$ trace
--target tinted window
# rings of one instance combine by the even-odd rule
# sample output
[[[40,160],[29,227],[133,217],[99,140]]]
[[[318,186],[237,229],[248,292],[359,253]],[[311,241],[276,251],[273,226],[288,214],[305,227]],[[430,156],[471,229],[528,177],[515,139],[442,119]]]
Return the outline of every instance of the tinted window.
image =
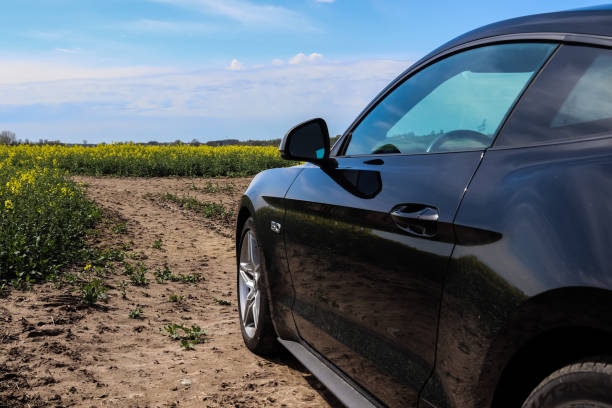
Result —
[[[496,145],[501,146],[515,146],[592,136],[599,134],[612,132],[612,51],[593,47],[563,46],[546,67],[538,78],[527,91],[509,120]]]
[[[362,121],[353,131],[346,154],[417,153],[451,151],[484,148],[490,145],[503,119],[525,86],[546,60],[556,46],[552,44],[533,43],[529,44],[500,44],[469,50],[444,59],[420,71],[409,78],[382,100]]]

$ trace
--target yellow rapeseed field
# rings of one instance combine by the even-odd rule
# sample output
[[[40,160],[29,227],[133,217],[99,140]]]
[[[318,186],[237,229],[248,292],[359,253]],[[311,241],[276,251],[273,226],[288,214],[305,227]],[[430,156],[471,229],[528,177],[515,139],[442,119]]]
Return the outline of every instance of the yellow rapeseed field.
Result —
[[[131,176],[203,176],[207,177],[251,175],[268,168],[295,164],[282,160],[276,147],[232,146],[215,147],[182,145],[160,146],[129,144],[100,145],[95,147],[44,145],[0,145],[0,287],[9,283],[19,286],[51,277],[65,265],[75,261],[83,249],[83,237],[99,217],[99,210],[85,196],[82,188],[69,177],[73,174]]]
[[[241,176],[252,175],[262,170],[274,167],[283,167],[295,164],[281,159],[278,149],[273,146],[222,146],[218,147],[181,145],[153,146],[128,143],[120,144],[99,145],[94,147],[43,145],[0,146],[0,161],[9,158],[16,164],[26,167],[52,167],[67,170],[72,174],[98,175],[137,176],[203,176],[207,177],[226,176]]]
[[[63,266],[74,260],[78,252],[82,247],[82,239],[86,230],[92,226],[99,217],[98,209],[85,197],[81,188],[69,178],[64,170],[39,165],[25,167],[14,163],[14,157],[11,152],[6,158],[0,160],[0,287],[10,281],[14,286],[21,286],[30,282],[39,281],[54,274]]]

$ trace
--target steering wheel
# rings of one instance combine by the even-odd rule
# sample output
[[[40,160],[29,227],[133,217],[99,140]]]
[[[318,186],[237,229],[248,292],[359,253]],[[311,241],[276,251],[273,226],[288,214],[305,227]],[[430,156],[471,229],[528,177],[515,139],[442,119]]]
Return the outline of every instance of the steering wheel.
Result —
[[[473,140],[480,143],[485,147],[489,144],[491,139],[487,136],[479,132],[471,130],[454,130],[440,135],[435,138],[429,145],[426,150],[428,153],[433,151],[435,152],[441,145],[450,140],[457,139],[465,138]]]

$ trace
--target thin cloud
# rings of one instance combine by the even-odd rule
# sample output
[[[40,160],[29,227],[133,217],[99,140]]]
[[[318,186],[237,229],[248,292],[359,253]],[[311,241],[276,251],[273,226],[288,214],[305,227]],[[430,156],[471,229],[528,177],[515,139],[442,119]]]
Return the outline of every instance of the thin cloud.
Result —
[[[210,69],[195,71],[176,70],[164,73],[145,67],[102,68],[98,69],[55,66],[54,73],[69,73],[74,77],[69,79],[64,76],[45,74],[35,66],[30,66],[30,76],[28,81],[17,81],[13,76],[12,83],[0,82],[0,92],[3,96],[4,106],[52,106],[81,104],[104,105],[108,111],[118,116],[133,115],[150,115],[175,117],[202,116],[231,120],[237,116],[255,118],[279,118],[279,115],[298,116],[300,112],[311,112],[345,118],[356,115],[374,95],[409,64],[403,61],[375,60],[310,65],[287,65],[248,70],[227,71]],[[12,72],[6,69],[6,61],[0,61],[0,79],[9,77],[17,71],[27,73],[26,64],[11,63]],[[233,60],[230,67],[243,67],[239,61]]]
[[[70,38],[70,32],[63,30],[39,31],[41,30],[30,30],[21,33],[21,36],[32,39],[42,41],[55,41],[61,39]]]
[[[221,27],[217,24],[186,21],[170,21],[147,19],[139,19],[141,20],[130,21],[118,24],[113,27],[123,29],[121,30],[158,34],[206,34],[221,31]]]
[[[42,60],[33,59],[31,60],[0,60],[0,86],[13,86],[30,83],[45,83],[57,81],[88,79],[102,79],[125,78],[136,77],[140,78],[175,71],[175,69],[170,68],[143,66],[101,68],[97,67],[78,66],[41,59]]]
[[[316,0],[317,3],[333,3],[336,1],[334,0]]]
[[[207,14],[212,14],[224,17],[246,25],[268,28],[286,28],[306,30],[313,30],[314,28],[310,22],[303,16],[287,8],[278,6],[254,4],[245,0],[149,0],[155,2],[178,6],[198,11]]]
[[[73,48],[69,49],[65,48],[55,48],[56,51],[63,53],[70,54],[74,54],[79,53],[81,49],[79,48]]]
[[[295,65],[299,64],[308,63],[312,63],[320,61],[323,59],[323,55],[319,53],[311,53],[310,55],[306,55],[303,53],[299,53],[293,57],[289,60],[289,64]]]

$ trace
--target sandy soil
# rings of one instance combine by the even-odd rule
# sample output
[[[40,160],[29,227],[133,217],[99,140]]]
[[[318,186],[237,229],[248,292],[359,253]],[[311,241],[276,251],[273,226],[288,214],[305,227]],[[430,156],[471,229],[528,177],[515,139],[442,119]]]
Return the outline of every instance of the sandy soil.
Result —
[[[95,244],[105,246],[131,245],[131,254],[148,267],[149,287],[128,286],[126,299],[122,299],[119,283],[127,278],[119,272],[107,278],[110,298],[108,304],[92,308],[83,306],[69,288],[57,289],[52,284],[39,285],[29,292],[14,291],[0,301],[0,407],[57,407],[72,406],[95,407],[316,407],[341,406],[319,382],[286,352],[268,361],[249,352],[242,343],[236,310],[233,220],[211,220],[159,198],[160,193],[192,196],[200,200],[220,202],[233,212],[250,179],[181,179],[101,178],[79,177],[87,186],[90,196],[105,210],[107,226],[123,221],[127,221],[127,232],[118,234],[105,231]],[[200,326],[207,331],[208,342],[196,345],[194,351],[186,351],[159,329],[171,323]],[[200,273],[204,279],[197,284],[174,282],[156,283],[152,272],[166,264],[174,274]],[[231,191],[206,192],[209,185],[232,185]],[[129,312],[138,306],[144,311],[141,319],[128,318]],[[181,302],[169,302],[171,293],[184,297]],[[157,239],[163,241],[161,250],[152,246]],[[227,300],[231,305],[221,305],[215,299]]]

